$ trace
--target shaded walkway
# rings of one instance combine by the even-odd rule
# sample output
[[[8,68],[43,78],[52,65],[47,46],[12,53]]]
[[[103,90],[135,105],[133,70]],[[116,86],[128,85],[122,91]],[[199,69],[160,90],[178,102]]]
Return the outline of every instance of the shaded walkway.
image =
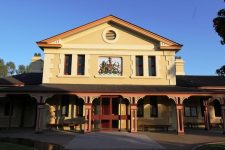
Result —
[[[82,135],[78,135],[64,147],[67,149],[73,149],[71,150],[83,149],[114,149],[112,150],[119,149],[140,149],[138,150],[145,149],[149,149],[147,150],[156,149],[166,149],[151,139],[147,136],[142,134],[133,134],[125,132],[93,132],[93,133]]]

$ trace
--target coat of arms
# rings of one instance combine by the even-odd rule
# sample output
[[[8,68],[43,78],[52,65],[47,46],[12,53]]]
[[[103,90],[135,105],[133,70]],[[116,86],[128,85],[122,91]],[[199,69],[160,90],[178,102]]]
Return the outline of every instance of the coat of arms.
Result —
[[[106,58],[105,57],[101,58],[101,59],[99,63],[99,71],[98,71],[100,75],[122,75],[121,66],[121,58],[114,58],[110,57]]]

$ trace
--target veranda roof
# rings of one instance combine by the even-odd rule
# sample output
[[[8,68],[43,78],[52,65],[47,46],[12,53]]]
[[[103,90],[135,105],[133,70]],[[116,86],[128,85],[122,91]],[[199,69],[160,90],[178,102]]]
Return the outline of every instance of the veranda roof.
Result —
[[[176,80],[177,84],[176,86],[166,85],[168,86],[152,85],[114,85],[92,84],[42,84],[42,73],[26,73],[24,74],[11,76],[11,77],[0,78],[0,93],[26,93],[33,92],[42,93],[40,92],[47,93],[72,93],[70,92],[77,93],[134,93],[148,93],[152,94],[173,93],[179,93],[183,94],[188,93],[188,94],[195,93],[200,93],[198,94],[207,93],[220,93],[224,94],[225,90],[219,90],[201,89],[198,87],[204,87],[208,86],[215,87],[225,87],[225,77],[213,76],[192,76],[188,75],[180,76],[176,76]]]
[[[194,94],[213,93],[213,91],[194,88],[187,87],[171,86],[162,86],[142,85],[105,85],[97,84],[99,85],[93,84],[42,84],[40,85],[27,85],[19,87],[1,87],[0,89],[0,93],[30,93],[28,92],[35,93],[86,93],[139,93],[160,94],[168,94],[172,93],[185,94],[189,94],[193,93]]]

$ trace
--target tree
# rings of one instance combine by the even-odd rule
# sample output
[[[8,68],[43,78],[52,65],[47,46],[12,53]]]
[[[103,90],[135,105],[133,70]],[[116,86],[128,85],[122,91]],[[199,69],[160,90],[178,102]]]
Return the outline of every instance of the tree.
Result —
[[[221,66],[221,68],[217,69],[216,72],[219,76],[225,76],[225,65]]]
[[[219,15],[215,18],[214,18],[213,22],[215,31],[216,31],[221,38],[222,38],[221,43],[223,46],[225,43],[225,9],[221,9],[221,11],[220,9],[217,15]]]
[[[15,72],[16,68],[14,62],[10,61],[6,63],[7,71],[8,75],[13,75]]]
[[[17,74],[21,74],[26,73],[26,67],[23,65],[19,65],[17,70],[16,71]]]
[[[2,59],[0,59],[0,77],[4,77],[7,76],[7,68],[5,64],[4,65],[4,60]]]
[[[26,73],[29,72],[30,68],[30,65],[28,65],[25,67],[25,71]]]
[[[215,19],[214,17],[213,24],[215,30],[221,38],[222,38],[221,43],[223,46],[225,43],[225,8],[220,10],[219,10],[217,14],[217,16]],[[225,76],[225,65],[221,66],[221,68],[217,69],[216,72],[219,76]],[[225,3],[225,0],[224,1]]]

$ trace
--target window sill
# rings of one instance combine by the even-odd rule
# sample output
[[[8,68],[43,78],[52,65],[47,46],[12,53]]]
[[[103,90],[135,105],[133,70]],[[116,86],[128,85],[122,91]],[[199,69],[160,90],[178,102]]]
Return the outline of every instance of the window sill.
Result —
[[[125,76],[114,76],[100,75],[96,75],[93,77],[98,78],[125,78]]]
[[[130,76],[130,78],[139,79],[161,79],[161,77],[159,76]]]
[[[57,77],[62,78],[87,78],[91,76],[87,75],[57,75]]]

